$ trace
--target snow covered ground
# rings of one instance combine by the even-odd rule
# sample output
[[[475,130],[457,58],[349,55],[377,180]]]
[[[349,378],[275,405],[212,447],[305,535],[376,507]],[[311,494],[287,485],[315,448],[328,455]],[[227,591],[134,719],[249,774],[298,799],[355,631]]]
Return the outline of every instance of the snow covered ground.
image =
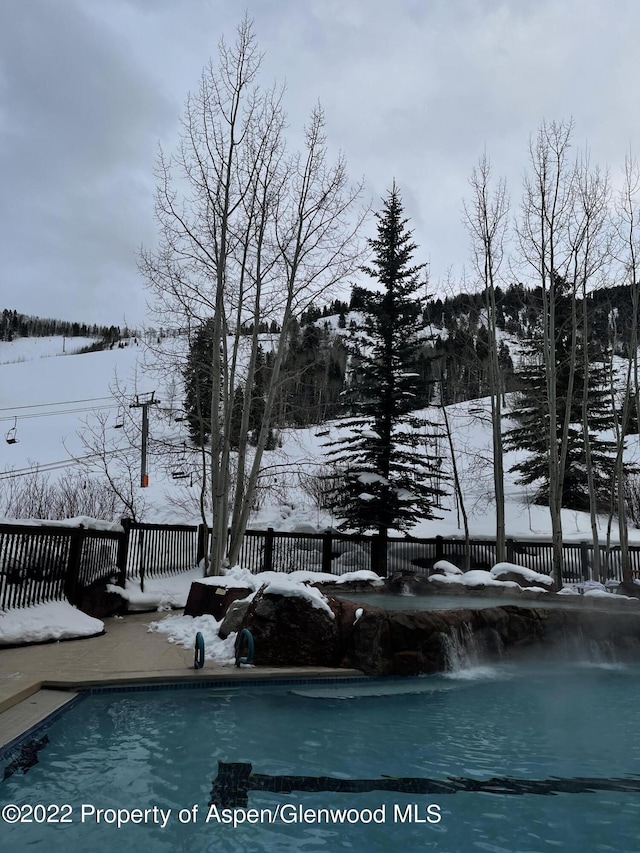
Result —
[[[125,442],[124,431],[114,429],[125,411],[135,419],[140,409],[128,409],[134,395],[154,391],[161,404],[150,410],[149,488],[144,490],[144,521],[163,523],[198,523],[197,491],[188,478],[176,480],[171,477],[172,464],[153,451],[154,438],[174,445],[181,468],[197,465],[197,456],[182,448],[187,437],[185,423],[175,419],[182,407],[178,382],[164,369],[151,372],[147,368],[157,362],[156,350],[182,357],[185,341],[167,339],[150,347],[142,340],[124,347],[94,353],[62,356],[63,338],[40,339],[30,338],[0,344],[0,429],[6,434],[15,426],[16,443],[1,442],[0,492],[10,476],[25,477],[35,466],[54,477],[92,462],[79,434],[103,418],[106,439]],[[283,430],[281,447],[265,455],[266,474],[259,493],[259,505],[250,522],[250,527],[315,532],[340,522],[331,512],[317,507],[305,484],[325,465],[324,445],[342,432],[336,423],[320,427]],[[488,401],[477,400],[448,407],[472,538],[494,538],[494,512],[492,503],[491,430]],[[506,534],[512,538],[549,540],[551,531],[548,508],[530,505],[526,491],[506,474]],[[411,532],[415,536],[463,537],[462,522],[452,495],[445,499],[436,520],[420,521]],[[567,541],[590,540],[589,518],[586,513],[564,510],[563,514],[564,536]],[[157,606],[178,606],[180,581],[170,577],[164,584]],[[629,438],[628,459],[640,459],[637,435]],[[630,529],[630,542],[640,543],[640,530]],[[505,459],[507,470],[520,456],[512,452]],[[77,339],[66,339],[65,350],[80,343]],[[603,539],[606,533],[607,519],[599,520]],[[138,451],[134,449],[129,456],[135,469]],[[617,526],[612,524],[612,543],[617,541]],[[122,395],[119,399],[112,393],[116,385]],[[188,589],[189,574],[183,578]]]
[[[0,364],[17,363],[47,357],[68,355],[76,353],[81,349],[95,343],[96,338],[88,337],[74,337],[52,336],[50,337],[35,337],[17,338],[13,341],[0,341]]]
[[[43,471],[75,470],[90,460],[79,434],[100,417],[105,419],[105,439],[126,441],[122,431],[115,429],[125,405],[128,415],[139,419],[139,410],[128,408],[135,395],[154,391],[161,404],[150,410],[149,488],[143,491],[147,506],[143,521],[163,523],[192,523],[200,520],[196,493],[188,478],[177,480],[170,476],[179,459],[179,467],[195,471],[198,465],[197,454],[183,447],[187,434],[185,423],[174,420],[181,412],[181,390],[166,370],[151,372],[146,368],[158,359],[142,340],[125,348],[65,357],[42,357],[60,351],[63,339],[27,339],[2,344],[1,354],[9,360],[12,347],[26,360],[0,364],[0,428],[5,434],[16,424],[17,444],[1,444],[0,479],[12,472],[23,475],[36,465]],[[329,511],[317,508],[304,483],[325,465],[325,445],[342,433],[336,423],[314,428],[283,430],[281,447],[266,454],[264,467],[268,466],[259,494],[259,507],[249,526],[291,530],[300,528],[321,530],[340,521]],[[478,400],[447,407],[472,537],[494,537],[494,513],[492,501],[491,432],[488,400]],[[548,508],[531,505],[526,490],[515,483],[514,475],[505,475],[507,535],[516,538],[550,538],[551,529]],[[439,519],[419,522],[411,533],[416,536],[462,536],[462,522],[451,494],[437,512]],[[588,514],[565,509],[562,514],[566,541],[591,539]],[[153,439],[170,443],[175,450],[172,464],[154,451]],[[185,342],[165,339],[158,349],[181,356]],[[627,459],[640,459],[639,438],[630,436]],[[513,451],[505,456],[506,469],[521,457]],[[640,543],[640,531],[631,528],[630,539]],[[116,384],[124,396],[120,400],[111,393]],[[138,450],[130,454],[135,471],[138,463]],[[606,533],[606,517],[599,522],[603,537]],[[614,521],[611,541],[617,542],[617,529]],[[437,416],[437,410],[429,410],[429,417]]]

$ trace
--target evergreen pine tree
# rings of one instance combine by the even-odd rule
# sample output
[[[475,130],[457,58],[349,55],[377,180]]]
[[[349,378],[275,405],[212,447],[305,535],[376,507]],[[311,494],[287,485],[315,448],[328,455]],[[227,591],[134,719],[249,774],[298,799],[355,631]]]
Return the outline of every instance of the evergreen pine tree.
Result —
[[[549,497],[548,453],[550,441],[562,442],[562,426],[569,411],[569,430],[562,491],[562,506],[571,509],[589,511],[589,497],[587,485],[585,443],[582,424],[583,364],[583,347],[589,345],[582,335],[577,336],[573,347],[571,304],[574,298],[567,283],[556,281],[556,369],[557,423],[552,428],[549,421],[541,334],[535,328],[532,337],[525,342],[523,363],[516,372],[519,388],[514,409],[507,416],[517,424],[505,436],[505,448],[528,450],[528,456],[509,469],[519,474],[518,483],[534,486],[533,503],[547,504]],[[609,505],[615,449],[614,443],[601,437],[602,432],[613,427],[613,419],[605,369],[594,364],[589,371],[588,379],[589,419],[589,437],[598,505],[604,510]],[[569,385],[573,365],[572,395]]]
[[[184,406],[189,433],[192,440],[201,446],[206,443],[210,435],[210,424],[212,396],[212,381],[211,370],[213,351],[213,318],[205,322],[197,329],[190,342],[186,364],[183,371],[185,390]]]
[[[232,405],[230,432],[230,446],[236,450],[239,445],[242,420],[242,414],[244,399],[244,388],[242,384],[238,384],[235,389]]]
[[[389,528],[408,530],[419,520],[433,517],[433,508],[442,491],[439,487],[441,460],[429,450],[427,434],[437,427],[414,412],[419,391],[419,376],[414,367],[422,347],[418,334],[423,327],[424,300],[418,295],[418,275],[424,265],[411,265],[411,259],[416,248],[406,227],[400,195],[395,184],[377,215],[377,238],[368,241],[373,253],[372,266],[362,269],[382,286],[382,292],[358,290],[359,304],[362,320],[346,342],[351,358],[350,416],[342,422],[351,434],[329,445],[328,457],[344,474],[344,486],[334,497],[335,510],[344,517],[344,526],[361,530],[373,529],[385,537]]]

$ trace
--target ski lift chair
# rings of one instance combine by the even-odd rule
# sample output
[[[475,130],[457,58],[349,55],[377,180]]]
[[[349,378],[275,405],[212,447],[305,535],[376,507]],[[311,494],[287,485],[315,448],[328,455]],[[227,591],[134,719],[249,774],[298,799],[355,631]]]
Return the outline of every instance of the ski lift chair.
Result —
[[[189,477],[189,472],[183,467],[179,467],[174,470],[171,473],[172,478],[175,480],[185,479]],[[183,442],[182,461],[182,465],[184,465],[186,457],[186,442]]]
[[[17,416],[13,427],[9,429],[5,436],[6,443],[12,445],[20,442],[17,438]]]

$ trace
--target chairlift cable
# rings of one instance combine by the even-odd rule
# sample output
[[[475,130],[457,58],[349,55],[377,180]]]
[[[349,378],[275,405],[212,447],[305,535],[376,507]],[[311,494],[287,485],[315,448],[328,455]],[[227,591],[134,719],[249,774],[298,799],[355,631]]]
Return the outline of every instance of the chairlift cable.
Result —
[[[63,409],[58,411],[33,413],[20,415],[20,420],[48,417],[67,414],[71,414],[101,411],[116,408],[115,404],[111,405],[107,405],[87,407],[72,409]],[[13,418],[9,416],[0,418],[0,422],[9,421],[13,419]]]
[[[100,458],[114,454],[118,450],[111,450],[104,453],[97,453],[91,454],[81,457],[75,457],[71,459],[39,464],[35,464],[27,468],[14,469],[6,470],[0,473],[0,480],[9,479],[13,477],[28,476],[36,471],[45,473],[84,463],[88,460]]]
[[[114,400],[113,396],[106,396],[104,397],[90,398],[68,401],[60,401],[51,403],[35,404],[7,407],[0,408],[0,411],[10,411],[33,408],[39,408],[51,406],[67,405],[104,400]]]

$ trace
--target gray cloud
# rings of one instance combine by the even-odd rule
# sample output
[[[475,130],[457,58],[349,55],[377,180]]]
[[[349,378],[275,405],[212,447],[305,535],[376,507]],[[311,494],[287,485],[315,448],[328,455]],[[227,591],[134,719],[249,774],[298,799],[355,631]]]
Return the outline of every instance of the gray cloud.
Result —
[[[158,90],[150,85],[128,51],[122,51],[115,36],[110,36],[86,15],[81,4],[33,1],[14,5],[0,28],[0,67],[2,71],[2,126],[0,141],[4,184],[0,208],[2,220],[3,293],[5,305],[42,314],[59,316],[63,304],[68,315],[97,320],[99,309],[114,315],[113,295],[124,278],[134,287],[136,245],[149,230],[152,184],[149,166],[157,139],[163,129],[166,106]],[[119,293],[124,312],[132,297]]]
[[[287,80],[286,101],[293,145],[299,144],[301,127],[318,97],[325,109],[330,150],[344,151],[355,179],[363,175],[375,206],[395,179],[400,186],[423,261],[430,257],[433,280],[444,277],[451,264],[460,271],[468,258],[467,237],[459,216],[469,174],[485,145],[497,173],[506,175],[517,208],[529,137],[544,120],[575,117],[575,148],[589,143],[593,161],[619,168],[627,148],[640,146],[635,37],[640,25],[640,6],[633,0],[577,0],[526,2],[519,0],[307,0],[270,0],[252,3],[258,41],[265,52],[264,81]],[[5,5],[0,13],[0,156],[4,186],[0,198],[0,248],[3,303],[18,310],[108,322],[142,321],[145,295],[136,268],[136,246],[153,243],[153,167],[157,142],[172,150],[186,93],[193,87],[223,33],[230,42],[242,11],[233,0],[26,0]]]

